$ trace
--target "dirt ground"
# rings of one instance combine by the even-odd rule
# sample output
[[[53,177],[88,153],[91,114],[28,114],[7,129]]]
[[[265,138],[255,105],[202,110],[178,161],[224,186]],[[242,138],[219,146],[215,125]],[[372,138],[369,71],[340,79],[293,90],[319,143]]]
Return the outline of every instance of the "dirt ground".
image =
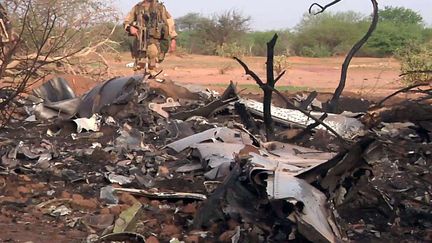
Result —
[[[189,55],[182,57],[171,55],[162,63],[160,68],[164,70],[164,75],[176,81],[187,83],[201,84],[216,89],[224,89],[229,82],[233,81],[239,84],[241,88],[246,88],[251,92],[256,92],[258,89],[253,80],[246,76],[241,66],[234,59],[211,56]],[[345,57],[317,58],[295,57],[288,57],[289,66],[287,74],[278,82],[279,89],[291,91],[307,90],[328,91],[332,92],[337,86],[339,82],[341,65]],[[350,67],[348,75],[346,91],[354,92],[360,95],[369,96],[381,96],[387,94],[401,86],[399,79],[399,72],[400,66],[397,60],[390,58],[355,58]],[[134,72],[125,66],[131,60],[128,54],[124,53],[119,55],[115,58],[111,58],[113,75],[121,76],[130,74]],[[249,65],[249,67],[253,70],[265,80],[265,63],[266,61],[264,57],[246,57],[242,59]]]
[[[99,188],[76,187],[74,184],[60,185],[50,183],[52,177],[40,175],[45,180],[35,181],[26,176],[17,175],[6,179],[6,175],[0,175],[0,186],[9,196],[1,196],[2,206],[0,216],[0,242],[81,242],[88,234],[84,228],[78,230],[72,229],[62,220],[45,215],[33,208],[24,208],[28,205],[35,205],[48,199],[47,192],[56,191],[53,196],[78,202],[71,206],[78,210],[88,210],[101,215],[107,212],[117,216],[123,208],[103,208],[92,200],[98,197]],[[209,56],[188,55],[183,57],[169,55],[161,67],[164,71],[163,75],[167,78],[183,83],[199,84],[220,91],[224,89],[232,81],[239,84],[240,89],[246,89],[246,93],[253,93],[258,97],[259,90],[254,81],[244,74],[243,70],[233,59]],[[395,59],[387,58],[356,58],[352,63],[348,75],[346,92],[351,97],[362,97],[370,99],[387,95],[400,87],[399,76],[399,64]],[[323,92],[333,92],[339,82],[340,68],[344,57],[324,58],[289,57],[290,66],[286,75],[278,84],[279,89],[285,91],[308,91],[315,90]],[[118,76],[125,76],[134,74],[133,70],[125,66],[132,60],[126,52],[117,56],[112,56],[108,58],[111,65],[111,77]],[[64,75],[75,92],[79,95],[84,93],[97,84],[92,80],[71,75]],[[259,57],[245,57],[244,61],[263,78],[265,77],[265,58]],[[24,127],[16,128],[16,141],[27,137],[38,140],[46,137],[45,128],[39,127],[34,134],[24,133],[18,129],[28,131]],[[171,219],[165,219],[169,226],[173,223]],[[146,202],[148,204],[154,203],[158,209],[155,201]],[[82,198],[83,191],[89,193]],[[150,212],[164,215],[160,211]],[[37,176],[28,172],[32,178]],[[95,186],[101,181],[94,181]],[[360,102],[356,107],[364,105]],[[57,143],[64,144],[64,140]]]

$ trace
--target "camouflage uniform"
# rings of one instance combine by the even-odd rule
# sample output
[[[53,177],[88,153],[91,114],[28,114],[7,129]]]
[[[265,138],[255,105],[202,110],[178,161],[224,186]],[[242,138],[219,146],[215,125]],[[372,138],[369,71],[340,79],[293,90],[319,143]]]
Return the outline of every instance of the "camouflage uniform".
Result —
[[[169,47],[169,38],[174,39],[178,36],[175,30],[175,24],[173,18],[166,9],[164,5],[156,0],[145,0],[135,5],[125,18],[124,22],[124,26],[128,33],[132,26],[139,28],[146,27],[146,34],[145,38],[147,42],[147,50],[142,50],[137,44],[138,37],[134,39],[134,44],[132,48],[132,55],[136,60],[136,68],[139,69],[145,67],[145,58],[148,57],[148,65],[151,76],[156,73],[156,63],[162,62]],[[139,22],[143,22],[145,26],[139,26]]]

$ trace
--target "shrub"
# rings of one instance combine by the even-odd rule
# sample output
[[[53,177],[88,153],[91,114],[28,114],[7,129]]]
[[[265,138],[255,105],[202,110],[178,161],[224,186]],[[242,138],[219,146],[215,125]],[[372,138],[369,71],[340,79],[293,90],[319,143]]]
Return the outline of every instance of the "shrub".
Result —
[[[411,44],[404,48],[399,50],[397,56],[401,62],[401,73],[408,73],[418,71],[432,71],[432,41],[429,42],[424,44]],[[410,85],[425,82],[432,81],[432,73],[414,73],[403,76],[402,82],[406,85]]]
[[[288,56],[284,55],[274,56],[274,71],[275,71],[277,75],[281,74],[282,72],[290,68],[290,64],[288,60]]]
[[[242,57],[244,56],[246,52],[245,48],[241,47],[240,45],[235,42],[234,43],[226,44],[222,44],[222,45],[217,47],[216,52],[217,55],[223,57]]]

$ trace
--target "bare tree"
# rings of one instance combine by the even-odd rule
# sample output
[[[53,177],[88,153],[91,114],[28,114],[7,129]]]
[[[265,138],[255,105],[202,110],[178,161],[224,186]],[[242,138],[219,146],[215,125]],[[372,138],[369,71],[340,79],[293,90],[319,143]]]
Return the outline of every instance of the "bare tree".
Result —
[[[355,44],[347,55],[343,64],[342,65],[341,75],[339,84],[334,93],[333,97],[328,103],[328,110],[331,112],[337,112],[339,103],[340,97],[345,87],[348,73],[348,69],[352,59],[368,40],[372,35],[376,28],[379,20],[378,9],[379,11],[377,0],[371,0],[372,5],[373,9],[372,21],[370,26],[368,30],[364,36]],[[328,8],[342,1],[343,0],[335,0],[330,3],[324,6],[317,3],[312,4],[309,9],[309,13],[318,14],[322,13]],[[314,11],[314,7],[320,8],[316,11]]]
[[[57,71],[73,73],[91,73],[94,65],[88,65],[92,63],[100,63],[98,74],[108,70],[108,65],[100,52],[111,49],[113,43],[109,38],[114,29],[106,29],[106,22],[115,21],[115,11],[107,5],[106,1],[96,0],[6,0],[5,6],[13,26],[13,41],[2,44],[0,55],[0,78],[1,82],[0,89],[0,128],[8,123],[16,108],[14,101],[19,95],[25,92],[29,85],[42,79],[47,75]]]

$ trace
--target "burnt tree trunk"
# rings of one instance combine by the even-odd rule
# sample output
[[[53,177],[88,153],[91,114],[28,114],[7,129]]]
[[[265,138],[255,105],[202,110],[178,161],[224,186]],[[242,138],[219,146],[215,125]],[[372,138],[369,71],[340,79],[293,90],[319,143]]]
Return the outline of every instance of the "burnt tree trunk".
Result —
[[[330,112],[334,113],[338,112],[339,99],[345,87],[348,71],[349,66],[351,61],[355,55],[368,40],[375,30],[377,26],[379,19],[378,10],[378,2],[375,0],[371,0],[373,7],[373,17],[372,22],[367,32],[362,39],[357,42],[350,51],[347,55],[343,64],[341,72],[340,82],[331,100],[329,101],[327,109]]]
[[[266,64],[267,76],[267,81],[266,86],[262,87],[264,92],[263,103],[264,121],[266,129],[267,139],[269,141],[274,140],[274,130],[273,121],[271,113],[271,109],[273,92],[275,85],[277,81],[274,76],[274,48],[276,44],[278,37],[276,33],[270,42],[267,43],[267,60]],[[269,86],[273,89],[266,87]]]

